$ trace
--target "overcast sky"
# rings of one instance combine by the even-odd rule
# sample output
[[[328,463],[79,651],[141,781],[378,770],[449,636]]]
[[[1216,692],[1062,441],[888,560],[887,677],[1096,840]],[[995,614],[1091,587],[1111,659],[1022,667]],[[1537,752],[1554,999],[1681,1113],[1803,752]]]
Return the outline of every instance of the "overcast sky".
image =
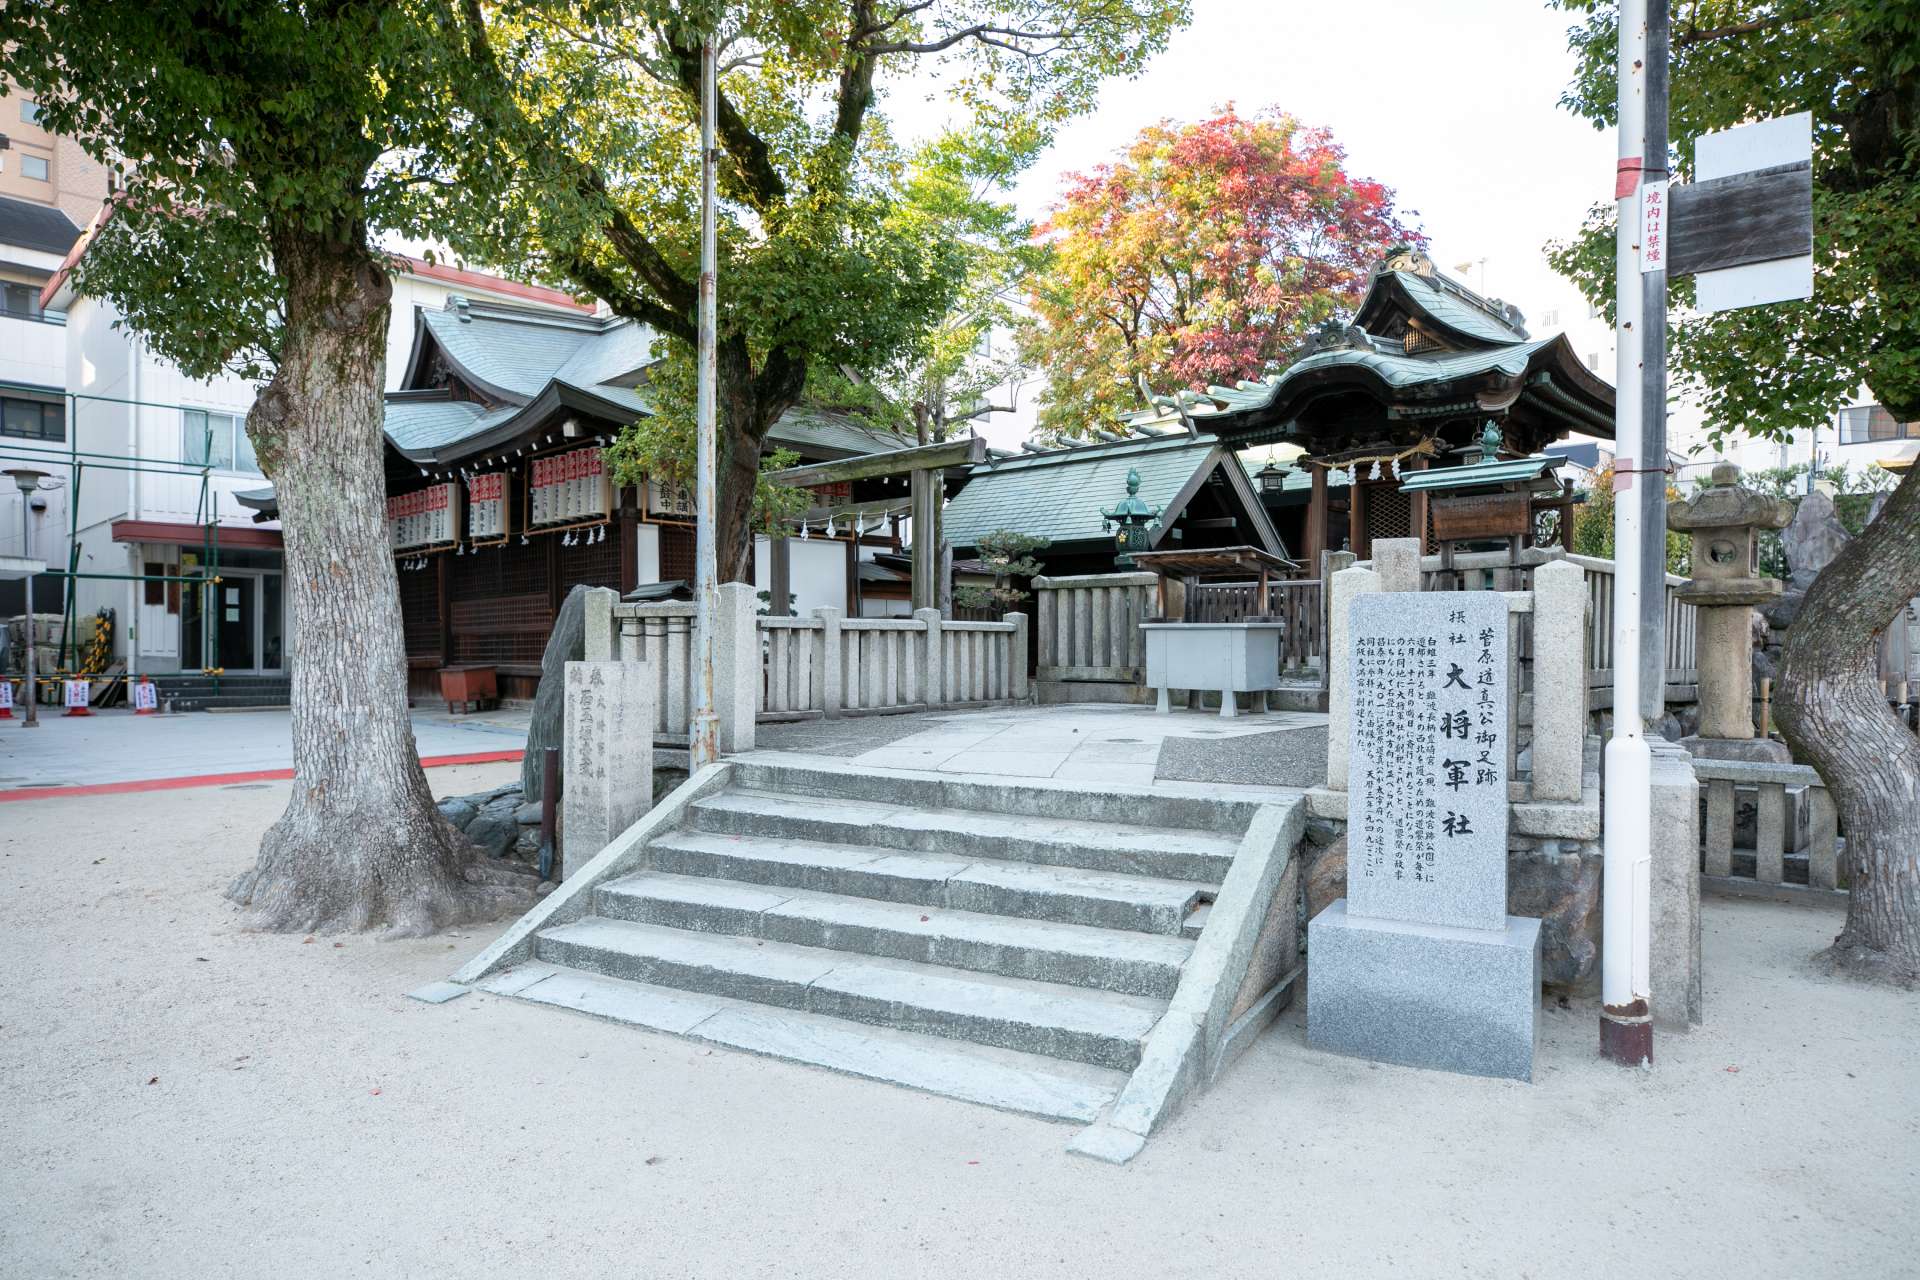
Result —
[[[1015,192],[1022,212],[1038,220],[1060,194],[1064,176],[1113,159],[1145,125],[1164,119],[1196,121],[1231,101],[1244,114],[1275,106],[1309,124],[1327,126],[1347,152],[1349,173],[1389,185],[1404,219],[1428,236],[1435,265],[1474,287],[1521,306],[1538,335],[1549,307],[1571,312],[1572,292],[1543,262],[1542,246],[1577,229],[1589,205],[1611,197],[1616,141],[1558,105],[1575,67],[1565,39],[1570,17],[1538,0],[1378,0],[1331,4],[1281,0],[1193,0],[1194,18],[1137,80],[1109,82],[1096,110],[1068,125]],[[921,93],[897,89],[885,106],[905,137],[936,126],[945,106]],[[984,425],[996,445],[1023,433],[1031,414],[1022,412],[1017,424],[997,414]]]

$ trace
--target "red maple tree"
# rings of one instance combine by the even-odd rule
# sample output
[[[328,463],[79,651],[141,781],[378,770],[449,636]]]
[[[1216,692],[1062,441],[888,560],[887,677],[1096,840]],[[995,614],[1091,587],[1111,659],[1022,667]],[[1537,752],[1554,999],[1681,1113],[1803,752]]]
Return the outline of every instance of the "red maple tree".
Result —
[[[1285,363],[1317,325],[1352,311],[1364,293],[1369,266],[1397,242],[1423,243],[1396,215],[1390,188],[1346,173],[1344,152],[1325,128],[1312,128],[1275,109],[1242,118],[1230,104],[1212,119],[1186,124],[1164,121],[1144,129],[1119,160],[1070,178],[1064,197],[1038,232],[1052,247],[1049,262],[1036,277],[1024,337],[1025,355],[1049,378],[1040,418],[1043,432],[1071,437],[1102,427],[1118,412],[1140,407],[1139,375],[1159,392],[1259,377]]]

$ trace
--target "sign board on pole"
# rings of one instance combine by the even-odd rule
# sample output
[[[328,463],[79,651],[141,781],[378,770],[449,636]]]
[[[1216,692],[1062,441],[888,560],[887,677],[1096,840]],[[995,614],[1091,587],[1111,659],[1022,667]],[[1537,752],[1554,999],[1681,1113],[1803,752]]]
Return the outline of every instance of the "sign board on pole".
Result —
[[[1666,249],[1667,235],[1669,182],[1663,179],[1644,183],[1640,189],[1640,261],[1642,274],[1665,269],[1668,265]]]
[[[1703,313],[1808,298],[1812,295],[1811,115],[1798,113],[1701,136],[1696,143],[1694,182],[1671,189],[1667,257],[1670,276],[1695,275],[1697,309]]]

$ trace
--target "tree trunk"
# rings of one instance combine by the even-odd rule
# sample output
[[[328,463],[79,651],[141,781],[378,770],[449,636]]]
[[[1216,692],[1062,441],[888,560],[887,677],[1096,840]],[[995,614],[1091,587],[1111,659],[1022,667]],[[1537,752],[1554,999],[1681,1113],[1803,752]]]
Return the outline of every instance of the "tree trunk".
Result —
[[[745,340],[737,338],[722,339],[717,350],[716,426],[717,480],[716,545],[717,574],[719,582],[752,581],[753,509],[765,436],[783,413],[799,401],[805,378],[805,364],[779,351],[769,354],[757,376]]]
[[[248,429],[278,495],[294,638],[291,697],[295,776],[289,807],[263,838],[256,865],[233,882],[227,896],[249,909],[254,924],[270,930],[332,932],[383,927],[395,935],[424,934],[532,901],[528,873],[507,864],[482,866],[465,838],[438,813],[417,754],[408,712],[401,614],[385,516],[383,440],[384,353],[392,285],[367,249],[362,227],[334,241],[287,227],[273,235],[274,262],[286,286],[287,321],[278,368],[249,416]]]
[[[1920,468],[1909,470],[1875,521],[1824,570],[1812,586],[1784,647],[1775,706],[1782,733],[1798,758],[1812,764],[1831,791],[1847,840],[1850,893],[1846,926],[1825,956],[1838,967],[1858,974],[1909,983],[1920,980],[1920,739],[1901,723],[1883,696],[1876,673],[1874,638],[1920,590]]]

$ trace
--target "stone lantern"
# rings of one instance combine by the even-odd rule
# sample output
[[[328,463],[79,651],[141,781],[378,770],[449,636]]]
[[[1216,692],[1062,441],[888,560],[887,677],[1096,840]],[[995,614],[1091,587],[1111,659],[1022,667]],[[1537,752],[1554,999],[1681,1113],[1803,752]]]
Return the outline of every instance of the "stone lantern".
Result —
[[[1150,550],[1150,531],[1159,522],[1161,508],[1151,506],[1137,496],[1142,481],[1136,469],[1130,469],[1126,477],[1127,496],[1116,507],[1101,511],[1105,525],[1115,532],[1118,551],[1115,564],[1119,568],[1127,571],[1136,567],[1132,554]]]
[[[1712,469],[1710,487],[1691,500],[1672,503],[1668,510],[1668,527],[1691,535],[1693,578],[1675,593],[1681,601],[1698,607],[1696,657],[1699,676],[1699,731],[1682,741],[1694,754],[1714,759],[1787,762],[1784,745],[1756,737],[1752,712],[1752,609],[1781,595],[1783,583],[1758,574],[1759,530],[1783,528],[1793,517],[1793,504],[1738,486],[1739,467],[1723,462]]]

